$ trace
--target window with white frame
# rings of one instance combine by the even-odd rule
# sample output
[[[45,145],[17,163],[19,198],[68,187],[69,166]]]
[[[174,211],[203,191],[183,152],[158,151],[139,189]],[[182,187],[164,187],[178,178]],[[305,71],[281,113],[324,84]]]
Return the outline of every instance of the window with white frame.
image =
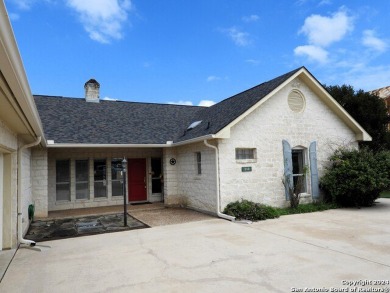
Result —
[[[112,192],[112,196],[123,196],[123,179],[122,160],[124,159],[112,159],[111,164],[111,176]]]
[[[103,198],[107,197],[107,193],[106,174],[106,160],[104,159],[95,159],[94,162],[94,197],[97,198]]]
[[[75,163],[75,175],[76,183],[75,181],[76,191],[76,199],[89,199],[89,160],[76,160]]]
[[[196,152],[195,155],[196,162],[196,166],[197,174],[200,175],[202,174],[202,163],[201,152]]]
[[[252,160],[256,159],[256,149],[254,148],[236,148],[236,154],[235,152],[236,160]]]
[[[56,163],[56,201],[70,201],[70,160],[57,160]]]

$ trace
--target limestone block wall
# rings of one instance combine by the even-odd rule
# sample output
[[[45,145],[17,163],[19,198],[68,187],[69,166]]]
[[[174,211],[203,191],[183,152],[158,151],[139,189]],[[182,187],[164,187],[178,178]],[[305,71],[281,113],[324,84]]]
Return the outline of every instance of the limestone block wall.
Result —
[[[22,211],[23,235],[26,233],[29,227],[28,206],[33,203],[32,194],[32,183],[31,160],[31,149],[24,149],[22,153],[22,160],[21,158],[22,166],[21,173],[22,181],[22,185],[21,189],[22,195]]]
[[[317,154],[319,177],[323,174],[324,168],[328,162],[328,158],[338,146],[348,144],[357,147],[354,134],[313,91],[300,80],[296,79],[282,89],[231,129],[231,137],[227,139],[219,139],[218,144],[220,155],[220,164],[221,204],[222,208],[230,202],[243,198],[274,206],[282,206],[287,204],[282,179],[284,170],[282,140],[287,139],[292,147],[298,146],[305,149],[306,160],[304,164],[308,164],[308,154],[307,149],[312,141],[317,141]],[[290,91],[295,88],[299,89],[305,96],[305,107],[303,112],[299,113],[293,112],[289,107],[287,100]],[[248,161],[235,161],[235,148],[255,148],[257,159]],[[252,167],[252,172],[242,172],[241,167]],[[307,184],[311,184],[309,178]]]
[[[32,181],[32,190],[33,200],[35,207],[35,217],[48,217],[48,154],[48,150],[40,147],[36,147],[32,149],[32,175],[31,173]]]
[[[176,166],[177,178],[177,193],[185,206],[196,209],[212,213],[216,213],[217,207],[216,173],[215,162],[215,151],[201,143],[181,146],[176,148],[177,160]],[[197,174],[196,152],[201,152],[201,174]]]
[[[1,190],[0,214],[2,215],[1,228],[2,232],[2,249],[11,248],[15,248],[17,245],[17,155],[18,139],[16,133],[10,130],[4,122],[0,120],[0,151],[3,157],[1,166],[3,177],[3,184],[0,186]]]
[[[163,148],[163,164],[164,184],[163,188],[164,198],[164,203],[168,205],[178,205],[182,204],[182,199],[178,192],[178,184],[177,171],[178,167],[177,163],[177,156],[176,148]],[[171,164],[171,160],[175,160],[176,162],[174,161]]]
[[[1,207],[2,220],[3,248],[15,247],[17,244],[17,222],[18,204],[17,200],[18,184],[18,160],[17,149],[26,143],[19,138],[16,133],[13,132],[0,120],[0,151],[3,155],[2,166],[3,181],[2,192]],[[29,226],[28,211],[28,206],[33,203],[32,196],[31,160],[31,149],[25,149],[21,155],[21,201],[22,219],[22,223],[23,235],[27,232]]]
[[[117,148],[87,149],[83,148],[65,149],[60,148],[58,149],[48,149],[48,211],[104,206],[117,205],[123,204],[123,196],[112,196],[111,183],[111,169],[110,164],[112,158],[146,158],[147,170],[146,181],[148,193],[148,201],[162,201],[162,194],[151,194],[151,175],[150,158],[162,158],[162,150],[158,148],[147,148],[143,149],[133,148]],[[70,176],[71,184],[71,201],[56,202],[56,160],[62,160],[69,159],[71,168]],[[75,159],[89,159],[90,165],[89,180],[90,182],[89,199],[76,199],[75,188]],[[107,197],[103,198],[94,198],[93,185],[93,159],[107,159]]]

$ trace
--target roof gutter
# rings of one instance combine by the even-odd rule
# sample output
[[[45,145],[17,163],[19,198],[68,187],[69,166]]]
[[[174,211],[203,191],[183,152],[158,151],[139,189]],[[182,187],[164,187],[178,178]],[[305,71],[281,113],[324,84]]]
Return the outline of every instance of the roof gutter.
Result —
[[[153,148],[164,147],[168,147],[171,145],[163,144],[87,144],[67,143],[51,143],[49,140],[47,143],[47,147],[50,148]]]
[[[23,238],[23,232],[22,221],[23,217],[22,210],[22,177],[23,179],[22,172],[22,160],[23,150],[29,148],[33,147],[41,143],[41,137],[39,136],[33,143],[29,144],[23,145],[18,149],[17,156],[17,162],[18,166],[17,171],[17,207],[18,237],[18,242],[21,244],[25,244],[30,246],[34,246],[37,244],[33,241],[29,240]]]
[[[191,139],[175,143],[174,143],[170,146],[179,146],[188,144],[192,143],[206,141],[204,140],[216,138],[214,134],[210,134],[208,135],[207,135]]]
[[[192,143],[205,141],[203,140],[207,139],[211,139],[215,138],[215,134],[207,135],[175,143],[171,141],[167,141],[166,144],[89,144],[67,143],[56,143],[52,140],[47,140],[46,144],[48,148],[165,148],[179,146]]]
[[[216,174],[216,179],[217,199],[217,213],[218,217],[232,221],[235,221],[236,218],[225,214],[220,211],[220,189],[219,170],[219,152],[217,147],[212,145],[208,143],[206,139],[203,141],[206,146],[215,150],[215,154],[216,158],[215,160]]]

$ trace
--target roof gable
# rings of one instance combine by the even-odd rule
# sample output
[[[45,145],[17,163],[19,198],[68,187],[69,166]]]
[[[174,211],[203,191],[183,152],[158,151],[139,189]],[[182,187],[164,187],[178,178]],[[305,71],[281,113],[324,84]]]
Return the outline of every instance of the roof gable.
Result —
[[[301,67],[276,78],[236,95],[217,104],[209,108],[198,112],[194,120],[201,120],[208,123],[202,123],[198,129],[189,135],[185,134],[178,138],[178,142],[199,136],[203,136],[213,134],[213,138],[228,138],[230,135],[230,128],[239,122],[256,109],[291,81],[297,77],[301,78],[336,115],[349,127],[353,130],[356,135],[356,140],[367,141],[372,141],[371,137],[347,112],[325,89],[319,81],[304,67]]]
[[[177,136],[175,141],[183,141],[206,135],[221,133],[227,127],[237,119],[238,119],[259,102],[266,97],[302,68],[299,68],[294,70],[240,93],[222,101],[208,108],[205,108],[198,112],[192,117],[192,121],[202,121],[202,123],[196,128],[190,131],[183,132]]]

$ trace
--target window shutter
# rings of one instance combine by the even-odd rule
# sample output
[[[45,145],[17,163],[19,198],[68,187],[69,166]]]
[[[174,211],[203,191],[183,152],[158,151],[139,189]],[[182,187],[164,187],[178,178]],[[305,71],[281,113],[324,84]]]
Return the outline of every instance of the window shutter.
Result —
[[[317,164],[316,142],[317,141],[312,141],[310,145],[309,150],[310,165],[311,181],[311,187],[312,195],[313,199],[318,199],[319,197],[319,182]]]
[[[283,147],[284,169],[284,180],[287,180],[287,184],[285,184],[285,190],[286,200],[289,200],[289,192],[288,187],[289,185],[292,190],[293,186],[292,169],[292,156],[291,147],[288,141],[284,140],[282,141]]]

